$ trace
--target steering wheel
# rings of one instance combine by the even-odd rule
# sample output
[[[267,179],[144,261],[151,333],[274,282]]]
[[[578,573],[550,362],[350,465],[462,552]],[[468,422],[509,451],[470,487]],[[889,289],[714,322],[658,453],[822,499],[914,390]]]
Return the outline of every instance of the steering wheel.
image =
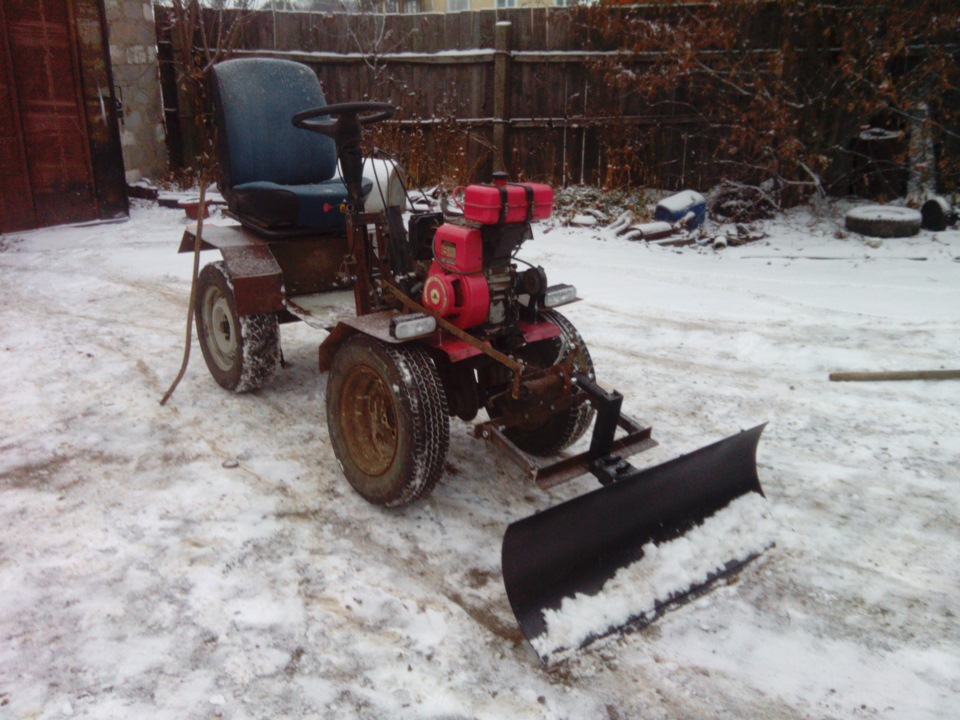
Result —
[[[361,150],[362,130],[363,126],[383,121],[393,116],[396,110],[390,103],[362,101],[329,105],[300,112],[293,116],[292,122],[296,127],[320,133],[333,139],[342,170],[343,177],[353,208],[363,208],[362,177],[363,160]],[[336,119],[317,119],[323,116],[336,116]]]
[[[293,116],[292,121],[296,127],[324,134],[336,140],[344,135],[349,135],[356,132],[356,126],[363,126],[381,122],[390,118],[395,114],[396,107],[388,103],[382,102],[361,101],[335,104],[303,111]],[[328,115],[337,117],[337,119],[316,119]],[[360,113],[374,113],[365,115]]]

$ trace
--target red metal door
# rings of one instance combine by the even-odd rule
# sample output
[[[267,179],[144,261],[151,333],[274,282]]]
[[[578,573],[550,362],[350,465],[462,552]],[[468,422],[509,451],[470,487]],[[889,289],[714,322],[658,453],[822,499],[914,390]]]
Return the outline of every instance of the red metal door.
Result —
[[[0,189],[2,193],[0,204],[0,231],[7,231],[95,219],[101,216],[91,152],[83,88],[80,49],[77,41],[74,0],[3,0],[0,10]]]

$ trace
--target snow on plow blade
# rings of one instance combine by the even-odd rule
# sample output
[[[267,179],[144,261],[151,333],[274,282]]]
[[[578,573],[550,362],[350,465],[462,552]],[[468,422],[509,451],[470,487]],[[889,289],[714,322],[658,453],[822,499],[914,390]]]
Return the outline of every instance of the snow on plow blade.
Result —
[[[764,424],[655,467],[639,471],[620,460],[616,470],[600,461],[590,470],[602,480],[617,476],[609,485],[509,525],[503,540],[502,565],[506,592],[521,629],[545,664],[554,663],[601,638],[652,622],[672,605],[684,602],[719,578],[736,571],[771,546],[774,529],[756,471],[756,449]]]

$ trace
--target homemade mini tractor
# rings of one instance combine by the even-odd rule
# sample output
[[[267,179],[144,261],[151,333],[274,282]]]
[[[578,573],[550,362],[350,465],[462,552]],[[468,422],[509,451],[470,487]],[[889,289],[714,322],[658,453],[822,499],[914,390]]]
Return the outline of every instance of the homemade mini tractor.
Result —
[[[553,193],[547,185],[509,183],[504,176],[462,189],[463,215],[451,220],[436,212],[403,211],[375,172],[366,177],[361,145],[363,127],[390,118],[394,108],[384,103],[362,102],[327,105],[315,72],[300,63],[269,59],[237,59],[217,64],[211,77],[223,194],[237,226],[204,226],[201,249],[219,248],[224,260],[204,266],[197,279],[194,310],[201,349],[211,374],[226,389],[240,393],[262,387],[281,369],[280,324],[300,320],[327,333],[319,347],[319,368],[327,374],[326,409],[330,441],[347,480],[368,502],[389,507],[404,506],[428,495],[442,473],[448,447],[450,415],[476,422],[475,433],[541,487],[550,487],[590,472],[606,486],[509,526],[502,553],[506,592],[524,633],[533,641],[546,633],[545,612],[578,593],[598,593],[619,569],[645,562],[644,545],[670,543],[746,494],[762,495],[754,462],[761,426],[658,467],[637,471],[624,458],[655,445],[650,431],[621,412],[622,397],[599,386],[585,341],[557,308],[576,299],[575,287],[551,282],[543,268],[523,263],[516,254],[532,236],[531,223],[552,213]],[[758,554],[752,549],[667,592],[654,604],[576,641],[579,646],[629,625],[642,624]],[[559,456],[589,431],[594,428],[582,451]],[[180,251],[194,249],[197,231],[188,228]],[[534,643],[543,658],[554,657]]]

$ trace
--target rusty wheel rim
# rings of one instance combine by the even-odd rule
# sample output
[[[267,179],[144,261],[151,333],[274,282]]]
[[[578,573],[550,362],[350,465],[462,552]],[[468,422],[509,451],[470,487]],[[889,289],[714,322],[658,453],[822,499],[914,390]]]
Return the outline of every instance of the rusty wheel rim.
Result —
[[[379,373],[367,366],[360,366],[353,369],[345,380],[341,395],[342,423],[343,435],[348,453],[359,470],[369,476],[380,476],[390,468],[396,456],[398,444],[396,413],[393,397],[386,383]]]

